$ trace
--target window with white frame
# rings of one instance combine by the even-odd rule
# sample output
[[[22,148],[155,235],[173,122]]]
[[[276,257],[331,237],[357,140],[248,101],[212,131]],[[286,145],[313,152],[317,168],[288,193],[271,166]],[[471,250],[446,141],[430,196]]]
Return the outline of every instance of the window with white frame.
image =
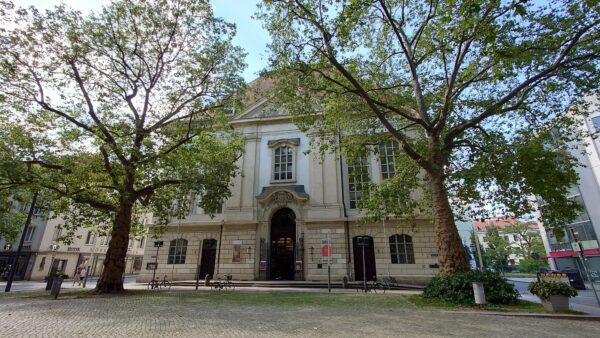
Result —
[[[143,248],[144,246],[145,238],[143,235],[139,240],[138,248]]]
[[[34,239],[33,238],[36,228],[35,226],[29,226],[26,232],[24,241],[26,242],[30,242]]]
[[[55,230],[53,237],[53,241],[55,241],[55,242],[59,240],[62,234],[62,229],[61,227],[57,227]]]
[[[271,148],[272,154],[272,171],[271,180],[273,183],[284,182],[294,182],[296,179],[296,151],[300,142],[300,138],[288,139],[272,140],[268,141],[268,147]]]
[[[366,185],[370,181],[369,174],[368,163],[366,158],[361,158],[348,164],[349,196],[349,203],[351,209],[356,209],[359,201],[361,200],[363,191]]]
[[[185,264],[186,255],[187,249],[187,240],[182,238],[178,239],[173,239],[170,243],[168,258],[167,264]]]
[[[273,181],[290,181],[294,179],[294,151],[292,147],[288,145],[282,145],[274,148],[273,153]]]
[[[95,234],[93,232],[89,231],[88,231],[85,244],[87,245],[91,245],[94,244],[95,240]]]
[[[100,245],[102,246],[106,246],[110,242],[111,236],[103,236],[101,239]]]
[[[380,157],[381,171],[382,179],[389,179],[395,175],[395,162],[399,152],[399,147],[397,141],[388,141],[379,145],[379,153]]]
[[[400,235],[396,234],[389,237],[391,261],[392,264],[415,264],[414,251],[412,237],[404,234]]]

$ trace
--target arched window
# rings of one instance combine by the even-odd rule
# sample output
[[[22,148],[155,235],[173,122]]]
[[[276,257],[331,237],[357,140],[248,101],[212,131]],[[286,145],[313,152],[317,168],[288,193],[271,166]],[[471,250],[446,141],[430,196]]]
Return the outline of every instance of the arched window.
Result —
[[[403,234],[401,235],[396,234],[389,237],[391,260],[391,264],[415,264],[414,252],[412,238],[411,236]]]
[[[179,239],[175,239],[170,242],[169,252],[168,259],[168,264],[185,264],[185,261],[187,249],[187,240],[181,238]]]

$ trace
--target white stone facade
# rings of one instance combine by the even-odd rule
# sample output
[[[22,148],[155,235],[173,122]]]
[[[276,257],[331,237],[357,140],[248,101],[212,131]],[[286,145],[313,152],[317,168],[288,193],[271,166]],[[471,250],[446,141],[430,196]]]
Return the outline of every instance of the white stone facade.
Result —
[[[310,136],[300,131],[285,113],[273,107],[268,100],[260,99],[231,122],[231,126],[245,138],[245,152],[238,162],[240,172],[232,181],[232,196],[225,202],[222,213],[211,219],[198,208],[182,221],[175,220],[167,226],[167,231],[160,240],[165,244],[157,250],[150,240],[146,248],[140,281],[149,280],[155,271],[146,268],[148,264],[157,261],[156,277],[167,275],[172,280],[194,280],[198,274],[202,280],[208,265],[214,264],[214,275],[231,274],[235,280],[268,280],[279,279],[317,281],[327,281],[327,263],[331,264],[332,280],[340,281],[346,275],[351,281],[363,267],[355,267],[354,236],[369,235],[373,240],[371,265],[366,271],[381,276],[389,274],[406,283],[423,283],[438,273],[437,258],[433,225],[430,219],[421,218],[412,226],[398,227],[393,220],[377,224],[359,225],[357,211],[349,207],[348,174],[346,164],[335,154],[322,155],[310,147]],[[404,263],[392,263],[389,237],[396,234],[410,236],[413,251],[395,259]],[[187,240],[185,261],[173,265],[175,249],[169,252],[172,241],[179,238]],[[368,159],[370,179],[376,182],[381,180],[381,166],[377,155]],[[201,244],[208,239],[217,240],[215,258]],[[323,247],[329,239],[332,247],[330,260],[322,259]],[[283,224],[293,216],[295,226],[279,225],[278,216]],[[292,231],[276,238],[278,231]],[[287,270],[290,256],[293,272]],[[409,251],[409,244],[403,245],[402,250]]]

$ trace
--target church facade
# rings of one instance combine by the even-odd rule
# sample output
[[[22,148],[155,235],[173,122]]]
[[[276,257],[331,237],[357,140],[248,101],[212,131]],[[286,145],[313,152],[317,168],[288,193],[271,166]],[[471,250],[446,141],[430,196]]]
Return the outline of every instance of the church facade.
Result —
[[[233,179],[232,196],[226,200],[221,212],[211,218],[197,206],[184,220],[173,220],[160,240],[163,246],[157,248],[149,238],[144,255],[144,264],[138,281],[151,280],[154,271],[159,278],[166,275],[173,280],[193,280],[200,277],[231,274],[234,280],[289,280],[326,281],[330,268],[333,281],[339,281],[345,276],[352,280],[371,279],[375,276],[392,276],[402,283],[423,284],[438,273],[437,255],[432,221],[424,217],[416,219],[415,224],[401,226],[392,220],[374,224],[362,224],[356,205],[361,196],[361,181],[366,180],[377,182],[394,174],[393,159],[395,144],[391,142],[381,145],[377,154],[360,163],[349,164],[336,154],[322,154],[310,149],[310,135],[302,132],[294,125],[285,111],[274,106],[269,99],[259,98],[246,105],[247,109],[231,121],[231,127],[245,138],[245,151],[238,164],[240,171]]]

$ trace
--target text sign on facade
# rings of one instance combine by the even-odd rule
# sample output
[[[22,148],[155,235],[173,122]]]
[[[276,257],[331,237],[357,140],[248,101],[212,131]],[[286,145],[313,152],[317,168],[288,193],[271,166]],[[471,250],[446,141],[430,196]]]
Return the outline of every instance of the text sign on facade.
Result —
[[[146,270],[156,270],[157,266],[157,263],[153,262],[149,262],[148,264],[147,262]]]
[[[322,261],[328,261],[331,259],[332,253],[332,248],[331,241],[328,239],[322,239],[321,242],[321,257]]]
[[[233,253],[232,262],[241,262],[241,249],[242,241],[240,240],[234,240],[233,243]]]

